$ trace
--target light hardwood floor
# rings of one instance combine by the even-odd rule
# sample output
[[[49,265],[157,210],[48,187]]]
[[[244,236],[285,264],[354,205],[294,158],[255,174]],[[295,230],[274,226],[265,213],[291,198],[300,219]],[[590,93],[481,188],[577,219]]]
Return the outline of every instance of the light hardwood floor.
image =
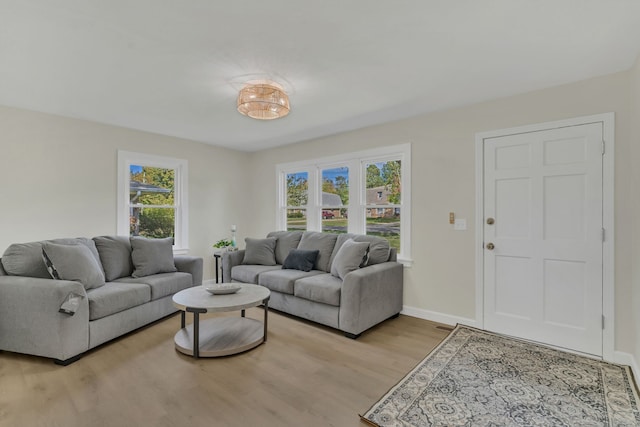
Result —
[[[72,365],[61,367],[46,359],[4,352],[0,352],[0,426],[63,426],[67,427],[128,426],[364,426],[357,415],[364,412],[421,360],[448,334],[447,330],[438,328],[439,324],[402,315],[369,330],[356,340],[345,338],[340,332],[275,312],[270,310],[268,342],[245,353],[221,358],[196,360],[175,351],[173,337],[179,327],[180,317],[175,315],[97,348]],[[247,316],[261,320],[263,313],[261,307],[247,310]]]

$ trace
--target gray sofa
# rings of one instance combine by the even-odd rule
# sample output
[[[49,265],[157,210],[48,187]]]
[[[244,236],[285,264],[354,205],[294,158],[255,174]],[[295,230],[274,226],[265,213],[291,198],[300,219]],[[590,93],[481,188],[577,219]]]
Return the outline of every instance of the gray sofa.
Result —
[[[100,236],[93,239],[80,238],[13,244],[4,253],[0,261],[0,350],[53,358],[56,363],[65,365],[79,359],[84,352],[177,311],[172,302],[173,293],[202,283],[203,259],[197,257],[173,256],[170,239],[150,239],[115,236]],[[79,303],[70,310],[60,308],[70,295]]]
[[[389,318],[397,316],[402,309],[403,293],[403,265],[397,262],[395,249],[390,248],[387,240],[379,237],[362,235],[293,231],[279,231],[269,233],[266,239],[246,239],[246,249],[223,254],[222,261],[223,281],[251,283],[268,287],[271,292],[269,307],[284,312],[341,330],[347,337],[356,338],[364,331]],[[295,268],[286,268],[292,255],[305,254],[311,251],[319,251],[310,271],[305,271]],[[273,256],[269,255],[272,245]]]

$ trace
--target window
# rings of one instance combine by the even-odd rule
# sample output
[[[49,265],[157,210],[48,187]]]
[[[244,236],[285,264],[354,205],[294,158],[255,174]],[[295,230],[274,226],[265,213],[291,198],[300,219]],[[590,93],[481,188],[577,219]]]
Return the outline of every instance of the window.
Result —
[[[155,238],[173,237],[174,241],[174,253],[186,253],[188,249],[187,178],[187,161],[183,160],[138,153],[118,151],[118,210],[117,229],[119,235],[140,236]]]
[[[343,166],[321,169],[322,183],[321,205],[322,209],[322,231],[337,233],[347,233],[349,197],[349,167]]]
[[[410,143],[339,156],[277,165],[279,203],[276,229],[299,230],[309,230],[339,233],[347,232],[380,236],[389,240],[391,246],[397,249],[400,260],[410,264]]]

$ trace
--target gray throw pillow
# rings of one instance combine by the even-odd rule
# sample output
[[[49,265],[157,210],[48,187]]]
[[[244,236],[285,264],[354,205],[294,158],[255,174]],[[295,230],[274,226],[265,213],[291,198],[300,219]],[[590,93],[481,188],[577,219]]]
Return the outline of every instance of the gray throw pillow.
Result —
[[[131,277],[142,277],[160,273],[174,272],[178,270],[175,266],[172,247],[173,245],[173,238],[154,239],[137,236],[132,236],[130,240],[132,250],[131,255],[134,270]]]
[[[242,264],[272,266],[276,265],[275,256],[275,248],[277,239],[271,237],[263,239],[249,238],[245,238],[245,243],[246,245],[244,257]]]
[[[131,257],[131,245],[129,237],[125,236],[101,236],[93,238],[101,260],[105,275],[106,281],[113,281],[119,278],[131,276],[134,268]]]
[[[367,254],[369,247],[369,242],[356,242],[352,239],[348,239],[342,244],[333,261],[331,268],[331,274],[344,280],[344,277],[349,273],[359,268]]]
[[[284,261],[282,268],[285,269],[294,269],[303,271],[308,272],[312,270],[319,253],[319,250],[305,250],[291,249],[289,254]]]
[[[83,284],[86,289],[98,288],[105,284],[105,277],[102,268],[89,248],[83,244],[67,245],[48,242],[43,242],[42,247],[42,255],[44,263],[53,279],[62,280],[77,281]]]

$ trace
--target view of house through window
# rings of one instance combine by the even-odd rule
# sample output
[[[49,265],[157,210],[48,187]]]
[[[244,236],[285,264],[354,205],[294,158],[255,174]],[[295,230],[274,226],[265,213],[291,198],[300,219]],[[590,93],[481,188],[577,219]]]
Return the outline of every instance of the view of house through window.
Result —
[[[400,160],[390,160],[385,162],[365,163],[366,177],[365,197],[366,201],[366,234],[381,236],[388,239],[392,247],[400,249],[401,206],[402,180]]]
[[[410,144],[403,144],[327,158],[277,165],[278,179],[278,196],[280,201],[277,222],[278,229],[295,230],[308,230],[335,233],[352,233],[379,236],[388,240],[391,247],[397,249],[399,257],[410,262],[410,160],[411,153]]]
[[[175,237],[175,192],[174,188],[175,178],[175,170],[163,168],[137,165],[130,165],[129,195],[130,213],[130,236],[142,236],[152,238]]]
[[[346,233],[348,229],[349,184],[349,171],[348,167],[338,167],[334,168],[321,170],[322,182],[321,207],[322,231],[337,233]]]

